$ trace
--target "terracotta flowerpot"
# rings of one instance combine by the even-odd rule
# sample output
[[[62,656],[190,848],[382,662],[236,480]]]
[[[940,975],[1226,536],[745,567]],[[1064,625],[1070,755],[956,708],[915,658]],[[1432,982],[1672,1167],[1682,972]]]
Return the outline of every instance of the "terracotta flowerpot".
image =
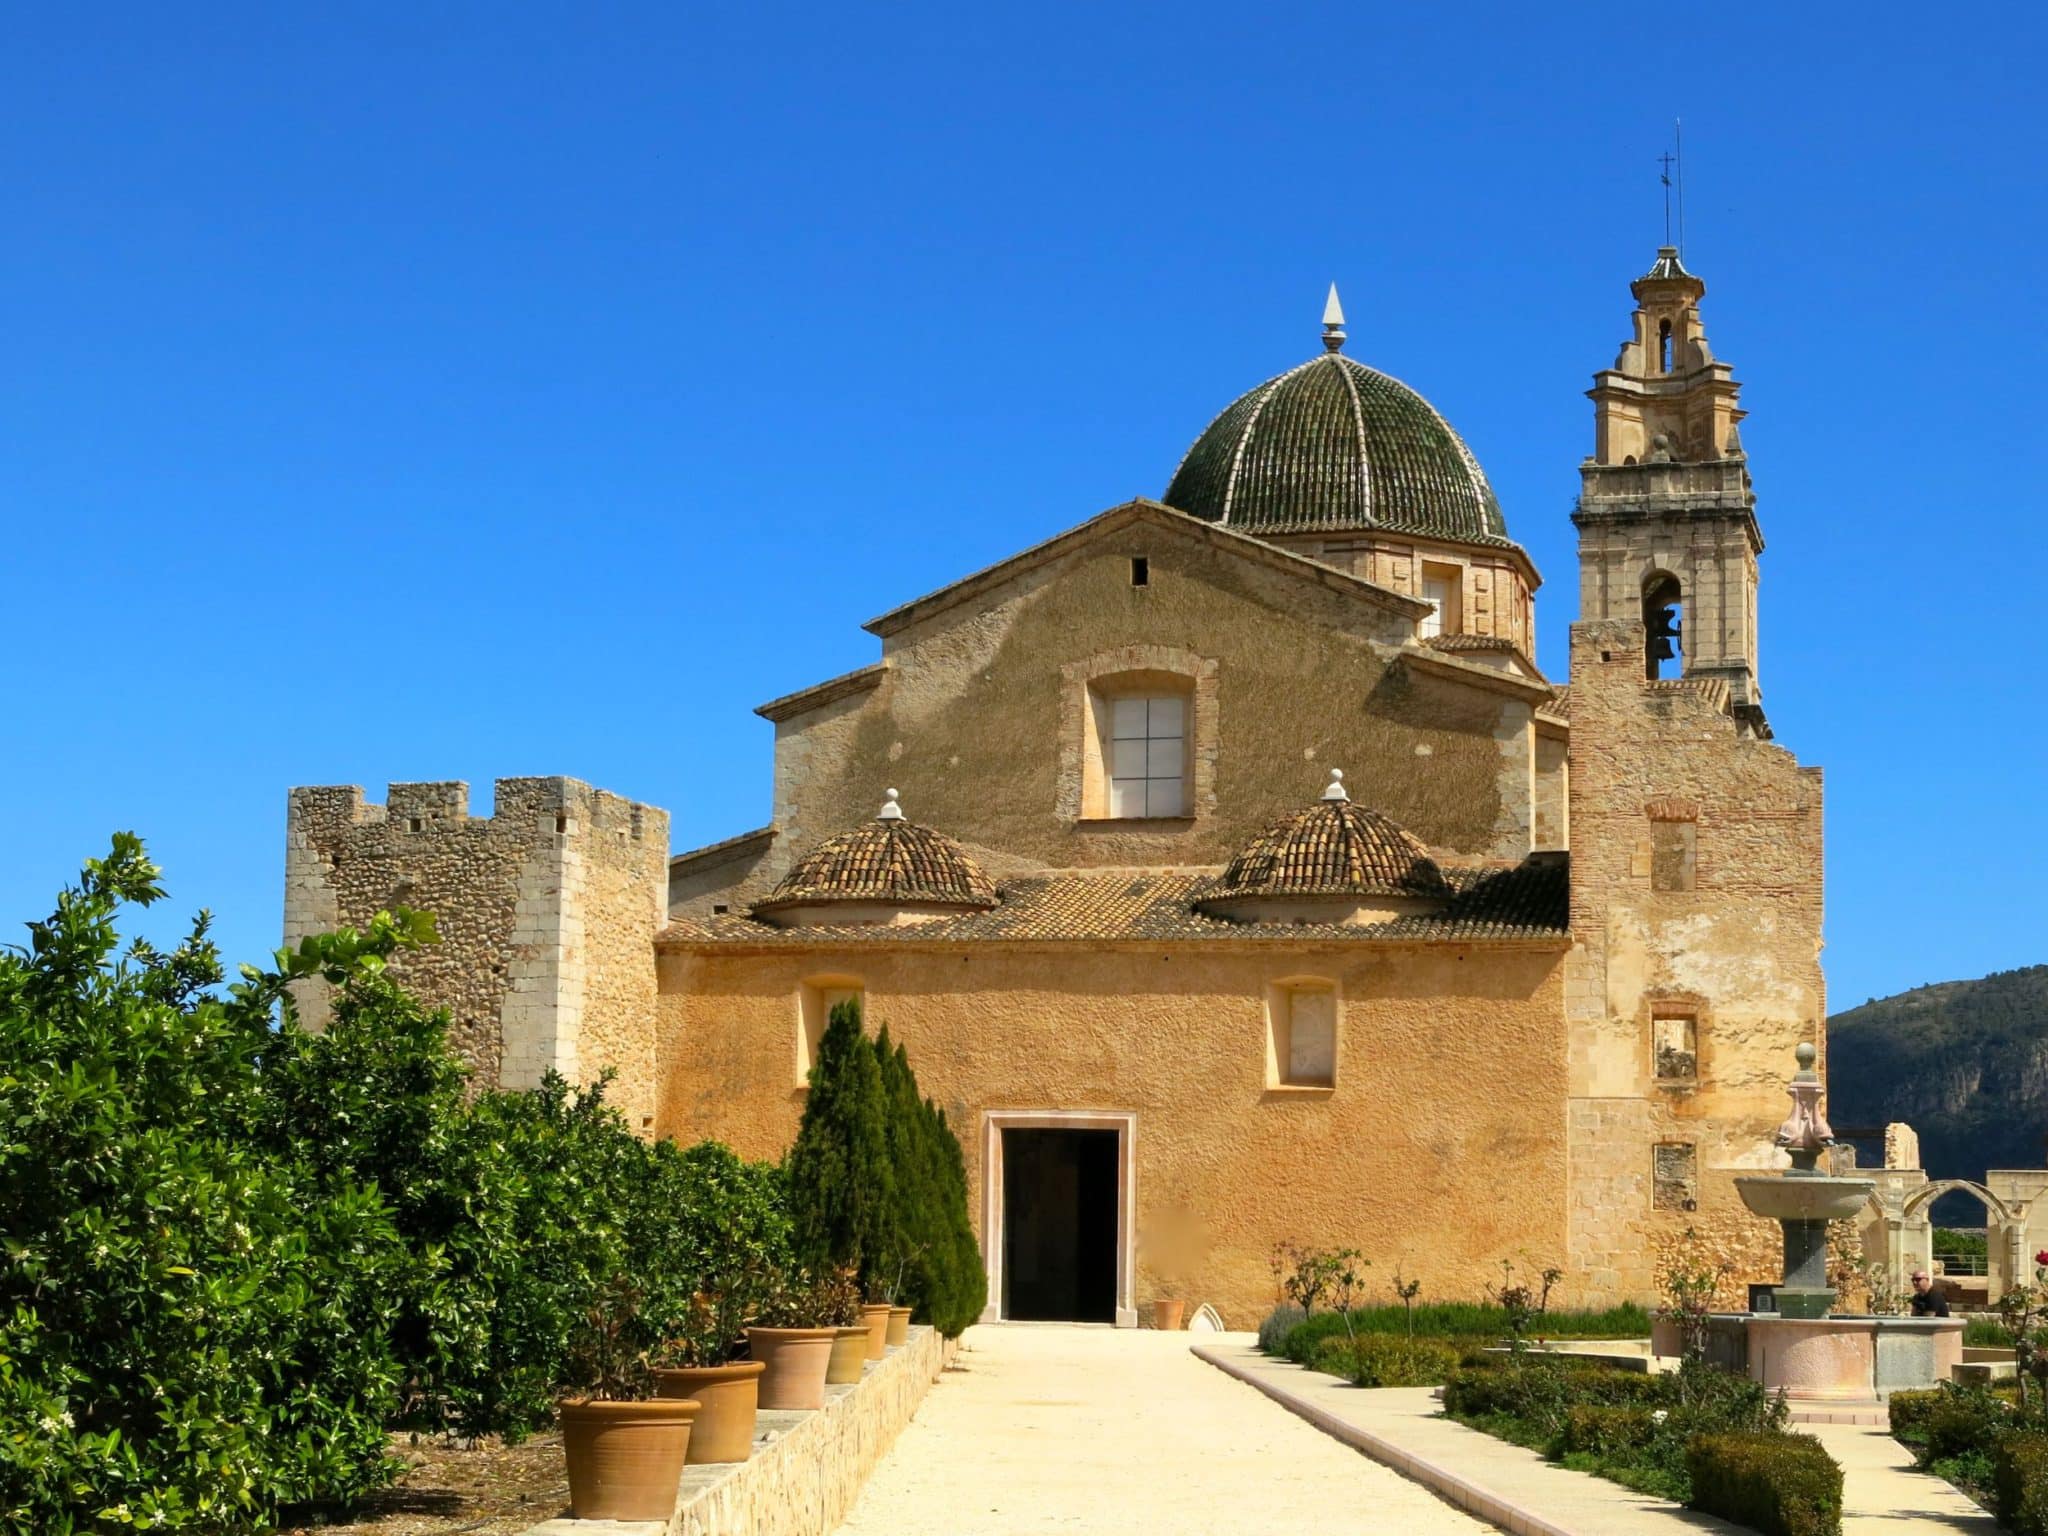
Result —
[[[1181,1330],[1185,1303],[1182,1299],[1160,1299],[1153,1302],[1153,1321],[1155,1329],[1166,1331],[1176,1331]]]
[[[889,1319],[886,1332],[886,1343],[890,1346],[901,1346],[907,1344],[912,1308],[907,1306],[891,1306],[889,1313]]]
[[[765,1367],[759,1379],[758,1406],[770,1409],[818,1409],[824,1405],[824,1386],[837,1328],[747,1328],[751,1356]]]
[[[861,1311],[863,1323],[871,1332],[866,1356],[870,1360],[882,1360],[886,1355],[888,1322],[891,1306],[886,1303],[863,1304]]]
[[[869,1330],[864,1324],[836,1328],[826,1378],[828,1384],[856,1383],[860,1381],[866,1361],[869,1336]]]
[[[657,1399],[646,1401],[562,1400],[558,1405],[568,1475],[572,1518],[588,1520],[667,1521],[673,1513],[699,1402],[685,1399]]]
[[[759,1380],[765,1368],[757,1359],[714,1366],[661,1369],[654,1371],[658,1399],[694,1399],[701,1404],[690,1438],[687,1459],[689,1464],[742,1462],[749,1459],[754,1438]]]

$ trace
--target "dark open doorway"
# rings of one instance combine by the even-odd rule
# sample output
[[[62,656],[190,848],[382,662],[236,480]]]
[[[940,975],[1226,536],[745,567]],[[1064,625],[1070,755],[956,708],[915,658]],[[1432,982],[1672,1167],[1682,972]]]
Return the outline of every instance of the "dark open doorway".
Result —
[[[1108,1322],[1114,1321],[1117,1272],[1117,1211],[1119,1136],[1115,1130],[1003,1129],[1003,1317],[1013,1320]]]

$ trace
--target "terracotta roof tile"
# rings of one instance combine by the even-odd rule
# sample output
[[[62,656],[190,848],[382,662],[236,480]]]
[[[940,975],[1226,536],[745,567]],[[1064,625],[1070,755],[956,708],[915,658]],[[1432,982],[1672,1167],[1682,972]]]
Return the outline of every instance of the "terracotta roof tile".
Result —
[[[1445,899],[1451,890],[1424,844],[1383,814],[1340,798],[1327,798],[1280,819],[1246,844],[1226,870],[1211,898],[1367,896],[1388,896]]]
[[[756,912],[795,905],[840,901],[953,904],[986,908],[998,902],[997,890],[982,869],[949,837],[906,820],[878,818],[825,841],[801,859],[766,899],[756,905]]]
[[[1003,883],[998,906],[907,926],[846,924],[784,928],[741,915],[674,920],[657,940],[663,948],[701,949],[729,946],[897,946],[934,944],[1134,941],[1139,942],[1420,943],[1561,942],[1568,937],[1568,862],[1564,854],[1535,854],[1516,867],[1443,870],[1450,897],[1438,911],[1370,925],[1241,923],[1203,916],[1194,903],[1214,896],[1219,882],[1210,874],[1061,873],[1020,878]]]

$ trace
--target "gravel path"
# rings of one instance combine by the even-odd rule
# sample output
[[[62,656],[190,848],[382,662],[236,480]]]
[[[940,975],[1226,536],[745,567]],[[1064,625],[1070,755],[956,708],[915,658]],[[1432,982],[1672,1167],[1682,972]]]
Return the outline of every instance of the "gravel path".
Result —
[[[1050,1532],[1144,1533],[1148,1536],[1244,1536],[1250,1532],[1300,1532],[1307,1536],[1432,1536],[1495,1531],[1390,1470],[1339,1444],[1249,1387],[1190,1355],[1188,1334],[1047,1325],[981,1325],[969,1331],[955,1367],[944,1374],[872,1477],[840,1536],[997,1536]]]

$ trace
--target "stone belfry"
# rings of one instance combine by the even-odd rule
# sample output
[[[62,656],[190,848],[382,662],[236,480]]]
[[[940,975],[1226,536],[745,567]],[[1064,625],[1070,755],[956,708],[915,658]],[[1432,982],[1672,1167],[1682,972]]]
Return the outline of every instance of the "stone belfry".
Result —
[[[1582,491],[1573,519],[1580,532],[1581,619],[1642,621],[1648,630],[1645,663],[1649,677],[1722,678],[1735,716],[1753,733],[1768,737],[1757,676],[1757,558],[1763,547],[1738,426],[1744,414],[1730,365],[1714,359],[1698,311],[1706,284],[1686,270],[1675,247],[1665,246],[1650,271],[1632,284],[1634,332],[1612,367],[1595,375],[1596,444],[1582,466]]]

